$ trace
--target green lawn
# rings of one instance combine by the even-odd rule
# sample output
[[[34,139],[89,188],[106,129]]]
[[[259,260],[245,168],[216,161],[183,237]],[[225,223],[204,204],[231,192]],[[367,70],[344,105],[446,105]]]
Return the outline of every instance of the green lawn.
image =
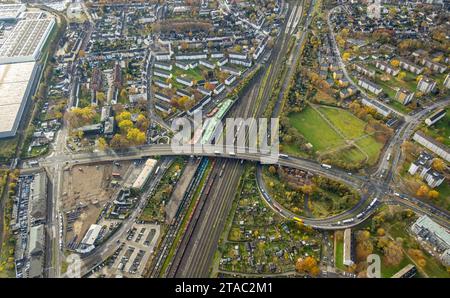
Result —
[[[341,240],[336,240],[335,257],[335,266],[340,269],[342,270],[346,270],[346,267],[343,263],[343,241]]]
[[[347,139],[352,139],[357,138],[365,134],[364,130],[366,123],[347,111],[342,109],[323,106],[319,108],[320,112],[324,114],[333,124],[338,129],[345,135]]]
[[[289,117],[291,124],[296,129],[312,144],[315,151],[324,151],[334,147],[340,146],[344,144],[344,140],[324,121],[316,111],[309,107],[299,113],[291,113]]]
[[[450,211],[450,184],[446,181],[444,181],[440,186],[436,188],[440,195],[437,201],[435,201],[435,204],[449,211]]]
[[[355,147],[352,146],[352,147],[341,150],[335,153],[334,153],[338,159],[344,161],[348,163],[357,162],[366,160],[366,155],[360,150]]]
[[[180,68],[176,66],[174,66],[172,72],[172,73],[174,77],[174,81],[176,77],[181,76],[185,74],[189,78],[196,81],[202,80],[204,79],[200,69],[197,66],[196,68],[187,70],[187,71]]]
[[[367,136],[357,141],[356,144],[361,147],[368,156],[369,158],[368,162],[370,165],[374,164],[377,160],[380,152],[383,146],[384,145],[378,142],[371,136]]]
[[[298,130],[313,146],[314,151],[321,153],[340,147],[343,149],[332,152],[333,159],[341,160],[347,163],[360,163],[366,161],[366,153],[368,157],[367,163],[371,165],[376,162],[383,145],[375,140],[373,136],[367,136],[355,142],[364,152],[354,146],[350,147],[345,147],[345,140],[319,115],[320,114],[309,106],[300,113],[290,113],[289,118],[292,126]],[[366,123],[349,112],[344,109],[320,106],[319,111],[344,135],[347,140],[357,139],[365,135],[365,130]],[[284,145],[283,151],[289,154],[292,154],[299,150],[292,146]]]
[[[392,99],[387,105],[402,113],[408,113],[412,110],[411,109],[399,102],[394,99]]]

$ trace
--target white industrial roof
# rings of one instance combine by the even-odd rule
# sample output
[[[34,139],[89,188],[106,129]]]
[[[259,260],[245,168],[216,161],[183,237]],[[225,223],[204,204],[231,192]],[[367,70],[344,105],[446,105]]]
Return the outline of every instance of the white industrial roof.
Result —
[[[140,189],[143,187],[157,162],[157,160],[153,159],[148,159],[145,164],[143,169],[137,178],[132,187],[136,189]]]
[[[443,241],[448,245],[450,245],[450,234],[448,230],[435,222],[425,215],[423,215],[414,223],[419,226],[427,229],[431,231],[436,235]]]
[[[21,61],[32,61],[36,59],[50,32],[53,27],[55,22],[53,18],[49,19],[26,19],[18,22],[4,43],[0,48],[0,63],[16,62]],[[18,60],[20,58],[23,60]]]
[[[6,64],[0,65],[0,134],[14,130],[14,126],[17,118],[22,116],[21,111],[22,104],[25,104],[26,98],[29,94],[28,86],[32,83],[34,74],[35,62],[26,62],[24,63]]]
[[[81,242],[82,244],[89,245],[89,246],[94,244],[95,241],[98,237],[102,228],[102,225],[92,224]]]
[[[11,19],[13,19],[17,18],[20,13],[26,9],[26,6],[23,4],[0,4],[0,20]]]

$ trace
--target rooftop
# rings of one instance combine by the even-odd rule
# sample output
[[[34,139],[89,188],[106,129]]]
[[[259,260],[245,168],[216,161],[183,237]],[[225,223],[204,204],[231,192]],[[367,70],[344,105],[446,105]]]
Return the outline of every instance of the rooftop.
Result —
[[[22,112],[26,102],[25,98],[29,95],[31,82],[33,78],[35,70],[35,62],[26,62],[24,63],[6,64],[0,65],[0,120],[0,135],[5,134],[10,136],[14,135],[20,120]]]
[[[432,232],[444,242],[448,245],[450,245],[450,234],[447,229],[446,229],[429,218],[428,216],[424,215],[419,218],[414,224],[415,225],[419,227],[424,228]]]
[[[0,49],[0,63],[10,62],[8,58],[22,58],[23,62],[36,60],[37,53],[40,51],[46,40],[55,22],[54,19],[26,19],[18,22]]]

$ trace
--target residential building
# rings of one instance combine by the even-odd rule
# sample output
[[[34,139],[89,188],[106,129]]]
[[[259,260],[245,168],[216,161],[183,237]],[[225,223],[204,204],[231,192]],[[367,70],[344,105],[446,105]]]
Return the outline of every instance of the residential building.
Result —
[[[206,60],[201,60],[200,59],[199,64],[206,67],[207,68],[211,69],[215,69],[216,65],[213,63]]]
[[[154,66],[157,68],[162,69],[168,71],[172,71],[173,67],[172,64],[160,62],[155,62]]]
[[[175,63],[175,67],[176,66],[186,71],[190,69],[190,67],[191,69],[190,64],[179,61],[176,61]]]
[[[172,78],[172,73],[159,69],[155,69],[153,73],[156,77],[157,76],[167,79]]]
[[[448,74],[447,75],[443,83],[444,87],[448,89],[450,89],[450,73]]]
[[[428,67],[431,71],[439,73],[442,73],[447,70],[447,66],[444,65],[439,63],[435,62],[428,58],[423,58],[419,60],[419,63],[424,66]]]
[[[251,67],[252,65],[252,61],[247,59],[236,59],[230,58],[229,62],[232,64],[241,65],[247,67]]]
[[[159,53],[155,53],[155,57],[156,61],[170,61],[171,59],[171,53],[167,52],[161,52]]]
[[[229,67],[225,66],[223,66],[219,69],[222,71],[228,73],[232,75],[239,76],[241,76],[242,72],[241,71],[234,68]]]
[[[396,92],[395,99],[398,101],[404,105],[405,105],[409,104],[412,100],[414,96],[414,93],[402,88],[401,88]]]
[[[181,97],[185,96],[191,99],[195,98],[193,94],[188,92],[188,91],[181,89],[177,89],[176,92],[177,95]]]
[[[411,278],[415,276],[417,272],[417,271],[416,267],[412,264],[408,264],[399,271],[392,276],[391,278]]]
[[[434,91],[436,86],[436,82],[435,81],[431,79],[426,77],[422,77],[418,83],[417,85],[417,89],[423,93],[426,94],[430,93]]]
[[[237,79],[236,76],[232,75],[230,75],[225,81],[225,85],[229,86],[229,85],[233,84],[236,80]]]
[[[368,80],[363,78],[359,78],[358,81],[358,85],[363,88],[377,95],[379,95],[383,90],[381,87],[374,83]]]
[[[246,53],[230,52],[229,51],[229,55],[228,55],[230,59],[235,59],[246,60],[248,58]]]
[[[203,107],[211,101],[211,96],[206,95],[206,96],[201,99],[196,105],[187,112],[187,114],[191,116],[196,113],[202,110]]]
[[[377,61],[375,65],[377,68],[381,70],[390,75],[395,76],[401,71],[399,69],[394,68],[387,63],[382,61]]]
[[[163,94],[156,92],[154,94],[157,99],[170,103],[171,102],[171,98]]]
[[[445,179],[444,175],[435,170],[431,168],[426,169],[425,167],[420,174],[420,177],[427,182],[428,185],[432,188],[434,188],[440,186]]]
[[[408,169],[409,174],[414,175],[418,172],[421,172],[423,168],[429,168],[431,164],[433,159],[432,155],[429,154],[425,152],[421,152],[419,156],[416,161],[413,161],[410,166],[409,171]]]
[[[154,81],[155,85],[156,85],[161,88],[167,89],[171,89],[172,88],[172,84],[170,83],[168,83],[162,80],[156,79]]]
[[[354,65],[353,63],[353,68],[359,73],[370,78],[374,78],[376,73],[375,71],[368,68],[360,64],[356,63]]]
[[[434,124],[444,117],[445,117],[446,113],[446,110],[444,109],[439,109],[439,110],[432,114],[430,117],[426,118],[425,123],[429,126],[433,125]]]
[[[186,86],[191,87],[194,85],[194,82],[190,79],[179,77],[177,77],[176,80],[177,82]]]
[[[214,94],[217,95],[218,95],[225,90],[225,85],[221,84],[220,84],[216,86],[214,90]]]
[[[351,266],[354,264],[353,251],[353,237],[352,232],[350,228],[348,228],[344,230],[343,249],[343,264],[347,266]]]
[[[221,59],[217,61],[217,65],[220,67],[224,66],[225,65],[229,62],[228,58],[224,57],[222,58]]]
[[[417,75],[421,74],[423,71],[423,67],[421,67],[411,62],[404,59],[398,58],[396,59],[400,61],[399,66],[403,69],[411,72]]]
[[[225,56],[224,53],[220,52],[211,52],[210,57],[214,59],[220,59],[224,57]]]
[[[377,111],[379,113],[385,117],[389,116],[391,112],[392,111],[377,101],[369,99],[370,98],[363,97],[362,100],[362,104],[368,106],[375,108]]]
[[[411,230],[420,240],[425,242],[435,249],[436,253],[441,254],[441,258],[442,262],[448,266],[450,263],[449,255],[450,245],[450,234],[448,230],[430,219],[427,215],[423,215],[416,220],[411,227]]]
[[[207,54],[202,52],[197,52],[199,53],[181,53],[176,55],[175,58],[177,60],[196,60],[207,59]]]
[[[427,136],[422,132],[421,131],[417,131],[413,136],[413,140],[417,142],[428,149],[436,154],[448,162],[450,162],[450,149],[446,146],[443,144],[438,142],[432,138]]]
[[[212,95],[212,91],[209,90],[201,86],[200,85],[197,89],[198,91],[204,95],[212,96],[210,95]]]

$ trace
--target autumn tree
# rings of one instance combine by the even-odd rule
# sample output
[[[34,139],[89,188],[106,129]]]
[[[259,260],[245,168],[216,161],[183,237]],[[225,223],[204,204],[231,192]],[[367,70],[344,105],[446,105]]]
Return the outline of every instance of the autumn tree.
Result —
[[[349,52],[344,52],[342,56],[342,58],[344,61],[348,61],[351,55]]]
[[[296,263],[295,267],[297,272],[301,273],[305,273],[315,277],[319,275],[320,273],[320,267],[319,269],[316,259],[313,257],[309,256],[305,258],[299,258]]]
[[[395,266],[399,265],[403,258],[403,251],[400,245],[398,244],[394,241],[390,241],[387,245],[383,250],[384,254],[384,259],[386,264],[391,266]]]
[[[136,127],[142,131],[147,131],[150,125],[150,120],[148,120],[146,116],[142,114],[139,114],[136,121]]]
[[[129,146],[129,142],[125,137],[120,134],[115,134],[111,140],[110,145],[113,148],[124,148]]]
[[[442,172],[446,167],[445,163],[442,159],[438,158],[435,158],[432,163],[432,167],[434,170]]]
[[[66,121],[70,124],[71,128],[77,128],[84,125],[91,123],[94,118],[96,114],[96,112],[95,108],[91,106],[88,106],[83,108],[79,108],[77,107],[72,109],[68,112],[66,114]]]
[[[131,120],[125,119],[118,123],[118,126],[121,132],[126,134],[132,127],[133,129],[133,122]]]
[[[364,261],[366,260],[368,255],[370,255],[373,251],[373,245],[371,241],[370,240],[370,232],[366,230],[362,231],[359,231],[356,235],[356,243],[357,241],[356,250],[356,259],[359,261]]]
[[[97,146],[99,150],[104,151],[107,147],[108,145],[105,139],[106,138],[100,137],[97,141]]]
[[[105,102],[106,98],[106,96],[104,92],[96,92],[96,98],[98,102],[103,103]]]
[[[146,140],[146,136],[145,132],[141,132],[138,128],[130,128],[127,133],[126,138],[131,144],[136,145],[140,145],[144,144]]]
[[[204,86],[205,88],[206,89],[210,91],[213,91],[215,89],[215,85],[209,82],[206,82]]]
[[[122,112],[116,116],[116,121],[119,122],[123,121],[124,120],[131,120],[131,113],[127,111],[124,111]]]
[[[276,174],[277,170],[276,169],[272,164],[269,168],[269,172],[273,175]]]
[[[393,67],[398,68],[400,64],[400,61],[396,59],[392,59],[390,62],[390,63]]]
[[[406,76],[406,72],[402,71],[400,72],[399,72],[398,76],[397,74],[398,79],[403,80],[404,80],[404,79]]]
[[[421,185],[418,189],[416,193],[417,196],[422,197],[423,197],[428,194],[429,190],[428,186],[424,185]]]
[[[439,198],[439,194],[440,195],[438,191],[434,190],[430,190],[428,193],[428,198],[431,199],[435,199]]]

